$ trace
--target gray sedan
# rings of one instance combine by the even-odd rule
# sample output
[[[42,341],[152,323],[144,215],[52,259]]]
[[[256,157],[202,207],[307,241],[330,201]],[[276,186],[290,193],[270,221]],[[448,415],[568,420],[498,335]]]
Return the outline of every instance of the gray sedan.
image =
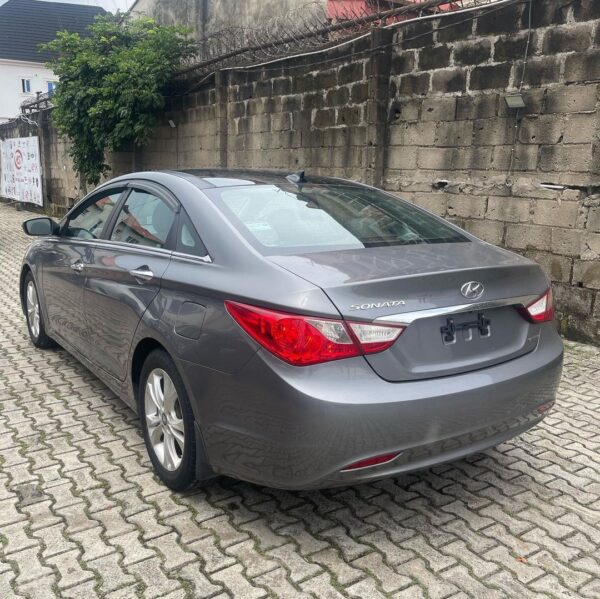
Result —
[[[20,281],[22,303],[33,345],[43,349],[57,343],[73,354],[139,414],[148,452],[159,478],[176,491],[219,474],[280,488],[319,488],[371,480],[423,468],[488,448],[537,425],[553,404],[561,372],[562,344],[555,325],[552,295],[548,279],[534,262],[482,241],[438,217],[383,191],[344,180],[293,174],[222,171],[135,172],[102,185],[76,205],[59,223],[43,216],[24,222],[24,232],[38,237],[25,254]]]

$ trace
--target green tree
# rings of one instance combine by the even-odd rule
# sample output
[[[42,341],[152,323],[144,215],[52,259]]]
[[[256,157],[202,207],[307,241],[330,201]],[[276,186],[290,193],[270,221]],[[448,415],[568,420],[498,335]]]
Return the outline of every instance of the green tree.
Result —
[[[113,15],[97,18],[86,37],[64,31],[58,33],[56,39],[41,47],[56,54],[49,64],[60,80],[51,101],[56,106],[51,116],[60,133],[67,135],[71,142],[71,154],[75,167],[88,183],[97,184],[109,168],[104,159],[106,151],[119,151],[132,143],[140,147],[147,142],[158,114],[165,107],[165,90],[171,77],[193,53],[194,43],[186,38],[185,28],[160,26],[154,20],[146,18],[131,20]]]

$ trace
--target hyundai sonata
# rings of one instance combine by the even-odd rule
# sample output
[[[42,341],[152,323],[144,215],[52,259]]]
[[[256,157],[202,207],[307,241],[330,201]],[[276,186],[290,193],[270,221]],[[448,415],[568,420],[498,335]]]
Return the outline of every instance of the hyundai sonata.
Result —
[[[42,349],[56,342],[73,354],[140,415],[145,443],[156,472],[165,484],[177,491],[219,473],[279,488],[317,488],[368,481],[430,466],[491,447],[538,424],[554,401],[562,365],[562,343],[555,327],[552,294],[547,277],[534,262],[484,242],[439,217],[394,196],[371,187],[339,179],[260,172],[208,171],[137,172],[105,183],[77,204],[59,223],[41,216],[24,222],[24,232],[38,237],[25,254],[20,281],[22,303],[32,343]]]

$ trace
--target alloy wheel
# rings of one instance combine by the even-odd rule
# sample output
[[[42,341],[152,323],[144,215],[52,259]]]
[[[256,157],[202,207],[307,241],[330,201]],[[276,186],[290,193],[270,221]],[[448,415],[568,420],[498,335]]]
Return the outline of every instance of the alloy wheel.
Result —
[[[159,367],[150,372],[146,382],[144,401],[148,436],[154,452],[162,466],[167,470],[174,471],[178,469],[182,460],[185,443],[185,431],[180,402],[174,383],[167,373]]]
[[[40,333],[40,312],[38,296],[34,283],[30,280],[27,285],[26,300],[27,316],[32,335],[37,339]]]

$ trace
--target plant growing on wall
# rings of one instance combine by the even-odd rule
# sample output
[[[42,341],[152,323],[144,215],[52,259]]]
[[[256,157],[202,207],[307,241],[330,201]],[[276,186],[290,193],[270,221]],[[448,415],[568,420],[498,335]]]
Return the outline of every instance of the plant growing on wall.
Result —
[[[89,36],[83,37],[76,33],[58,32],[56,39],[42,47],[54,52],[56,57],[48,64],[60,79],[52,99],[54,107],[52,118],[59,131],[69,137],[75,167],[88,183],[97,184],[109,168],[105,163],[105,152],[122,150],[132,144],[142,146],[147,142],[158,114],[165,105],[165,89],[172,76],[185,60],[193,54],[193,42],[186,38],[186,30],[182,28],[161,26],[151,19],[145,18],[132,20],[111,15],[98,18],[89,29]]]

